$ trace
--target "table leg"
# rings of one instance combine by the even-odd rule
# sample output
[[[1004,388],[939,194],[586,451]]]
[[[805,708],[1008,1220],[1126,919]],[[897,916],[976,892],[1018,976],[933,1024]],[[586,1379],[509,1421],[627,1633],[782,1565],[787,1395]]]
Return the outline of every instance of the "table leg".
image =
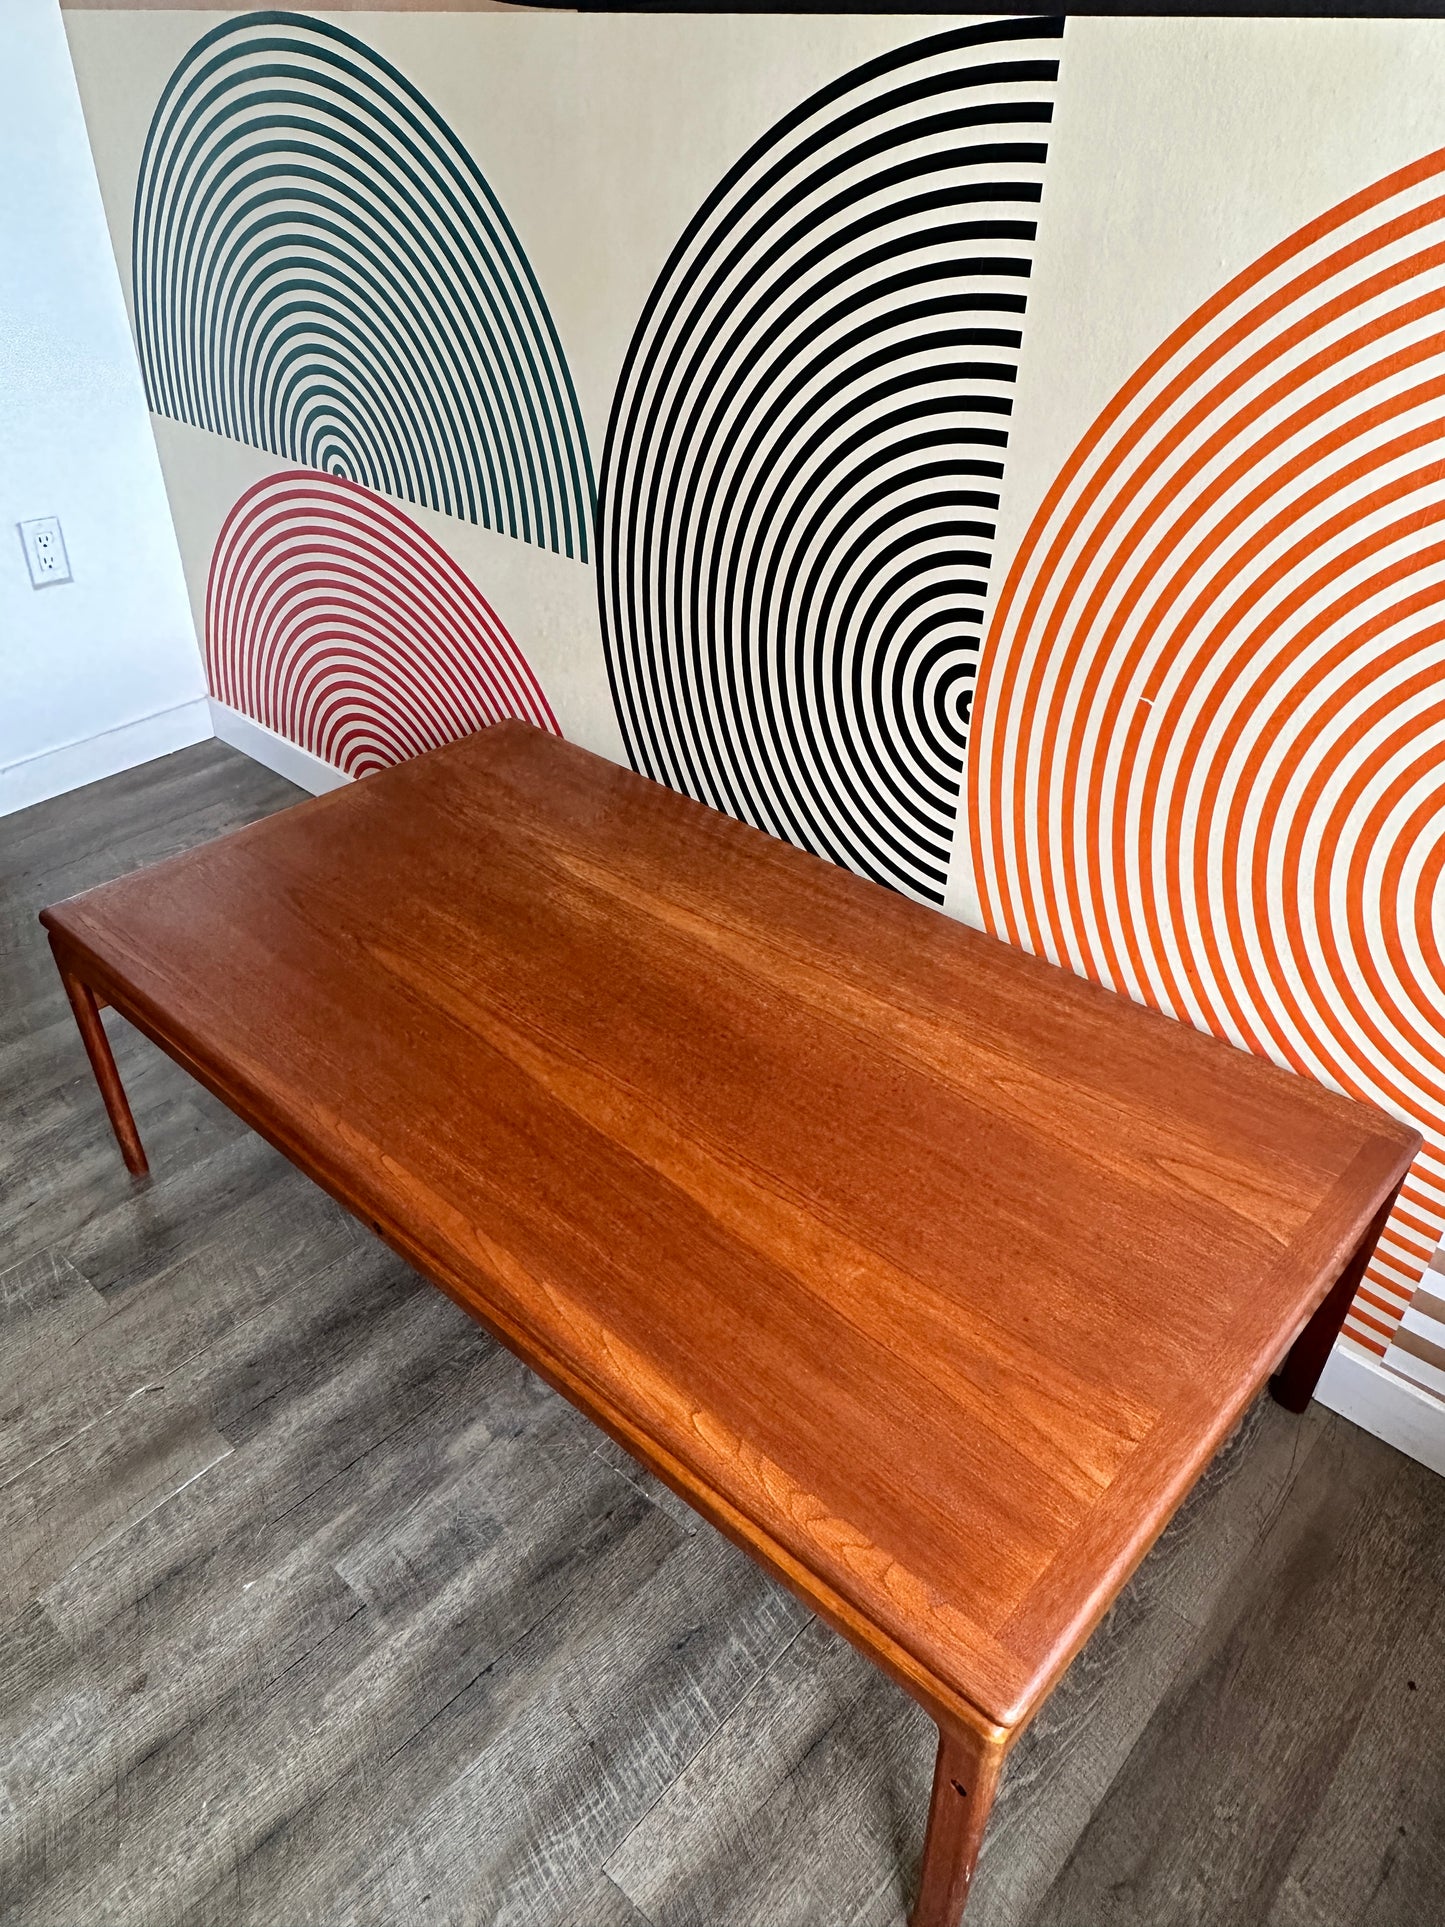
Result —
[[[1329,1293],[1302,1331],[1269,1384],[1275,1400],[1292,1413],[1303,1413],[1309,1404],[1325,1364],[1342,1328],[1343,1322],[1396,1198],[1392,1194],[1370,1225]]]
[[[116,1066],[92,990],[57,958],[57,966],[127,1170],[136,1177],[148,1174],[148,1164]]]
[[[918,1895],[909,1919],[909,1927],[958,1927],[983,1836],[1003,1768],[1004,1750],[977,1737],[940,1732]]]

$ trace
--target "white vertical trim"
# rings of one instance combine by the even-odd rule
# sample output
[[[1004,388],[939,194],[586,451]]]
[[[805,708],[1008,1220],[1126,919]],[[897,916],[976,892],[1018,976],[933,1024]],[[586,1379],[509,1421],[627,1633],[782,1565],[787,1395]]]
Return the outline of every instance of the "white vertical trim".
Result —
[[[0,817],[129,769],[176,750],[212,738],[215,733],[206,697],[197,697],[90,736],[0,767]]]
[[[281,776],[314,794],[319,794],[339,787],[352,780],[348,775],[315,755],[215,698],[210,698],[210,711],[216,737]]]
[[[1445,1475],[1445,1402],[1389,1371],[1353,1345],[1338,1344],[1328,1360],[1316,1393],[1321,1403],[1435,1471]]]

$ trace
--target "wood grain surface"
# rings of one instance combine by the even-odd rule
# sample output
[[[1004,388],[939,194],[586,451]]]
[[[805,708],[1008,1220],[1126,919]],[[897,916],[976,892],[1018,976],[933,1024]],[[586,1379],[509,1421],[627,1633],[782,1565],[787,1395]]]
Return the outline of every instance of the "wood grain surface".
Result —
[[[997,1740],[1020,1730],[1320,1300],[1413,1155],[1417,1140],[1396,1122],[1099,990],[541,733],[506,724],[45,912],[53,944],[91,985],[910,1689],[941,1720]]]
[[[916,1880],[935,1737],[923,1713],[524,1369],[114,1013],[103,1017],[154,1160],[150,1183],[132,1184],[117,1154],[35,913],[41,905],[299,800],[297,792],[219,743],[206,743],[5,820],[0,829],[0,1476],[10,1513],[52,1542],[29,1572],[44,1589],[0,1604],[0,1917],[19,1927],[120,1919],[160,1927],[373,1927],[380,1918],[586,1927],[900,1927]],[[1445,1780],[1445,1482],[1316,1405],[1296,1420],[1266,1397],[1256,1402],[1013,1752],[970,1894],[969,1927],[1147,1921],[1151,1927],[1437,1927]]]

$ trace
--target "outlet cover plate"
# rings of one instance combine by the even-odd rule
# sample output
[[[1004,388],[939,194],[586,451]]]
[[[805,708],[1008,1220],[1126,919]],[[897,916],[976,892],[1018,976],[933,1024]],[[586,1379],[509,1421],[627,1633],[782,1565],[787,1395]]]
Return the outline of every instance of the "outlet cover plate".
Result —
[[[72,576],[59,519],[55,517],[44,517],[20,522],[18,526],[33,587],[39,588],[72,581]]]

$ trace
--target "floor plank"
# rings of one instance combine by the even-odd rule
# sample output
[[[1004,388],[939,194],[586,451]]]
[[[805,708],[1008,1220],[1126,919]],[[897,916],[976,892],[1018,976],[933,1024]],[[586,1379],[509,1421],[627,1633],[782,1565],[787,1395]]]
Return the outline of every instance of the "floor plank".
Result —
[[[60,1253],[51,1250],[0,1269],[0,1329],[5,1339],[0,1351],[0,1401],[23,1400],[27,1414],[31,1407],[37,1370],[65,1371],[90,1330],[104,1319],[104,1299]],[[0,1465],[4,1448],[0,1444]]]
[[[744,1927],[803,1927],[818,1920],[898,1919],[904,1902],[903,1884],[919,1851],[932,1762],[928,1722],[857,1656],[817,1622],[809,1622],[730,1721],[605,1864],[606,1874],[656,1927],[705,1927],[720,1919]]]
[[[1304,1466],[1237,1584],[1230,1587],[1033,1920],[1037,1927],[1073,1927],[1087,1898],[1106,1891],[1118,1926],[1267,1919],[1290,1864],[1324,1799],[1376,1694],[1392,1676],[1395,1647],[1412,1614],[1429,1611],[1435,1582],[1431,1564],[1445,1530],[1445,1483],[1336,1419]]]
[[[168,1398],[163,1387],[139,1387],[122,1406],[81,1427],[61,1445],[20,1470],[0,1488],[0,1540],[8,1554],[0,1570],[0,1610],[27,1602],[92,1549],[123,1537],[126,1529],[231,1453],[230,1443],[186,1401]]]
[[[1405,1622],[1389,1664],[1375,1684],[1364,1713],[1329,1788],[1295,1850],[1269,1916],[1268,1927],[1326,1927],[1343,1916],[1365,1927],[1431,1927],[1441,1918],[1445,1881],[1445,1776],[1440,1769],[1440,1734],[1445,1725],[1445,1589],[1439,1589]]]
[[[574,1912],[566,1927],[652,1927],[646,1919],[604,1874],[595,1882]]]
[[[156,1173],[136,1187],[121,1168],[37,923],[41,904],[282,807],[298,793],[228,749],[208,743],[0,824],[0,1536],[0,1916],[20,1927],[86,1922],[446,1927],[901,1927],[916,1876],[933,1736],[909,1702],[159,1054],[108,1017]],[[1299,1422],[1265,1400],[1250,1414],[1014,1755],[969,1907],[972,1927],[1434,1927],[1445,1871],[1445,1484],[1316,1407]]]

